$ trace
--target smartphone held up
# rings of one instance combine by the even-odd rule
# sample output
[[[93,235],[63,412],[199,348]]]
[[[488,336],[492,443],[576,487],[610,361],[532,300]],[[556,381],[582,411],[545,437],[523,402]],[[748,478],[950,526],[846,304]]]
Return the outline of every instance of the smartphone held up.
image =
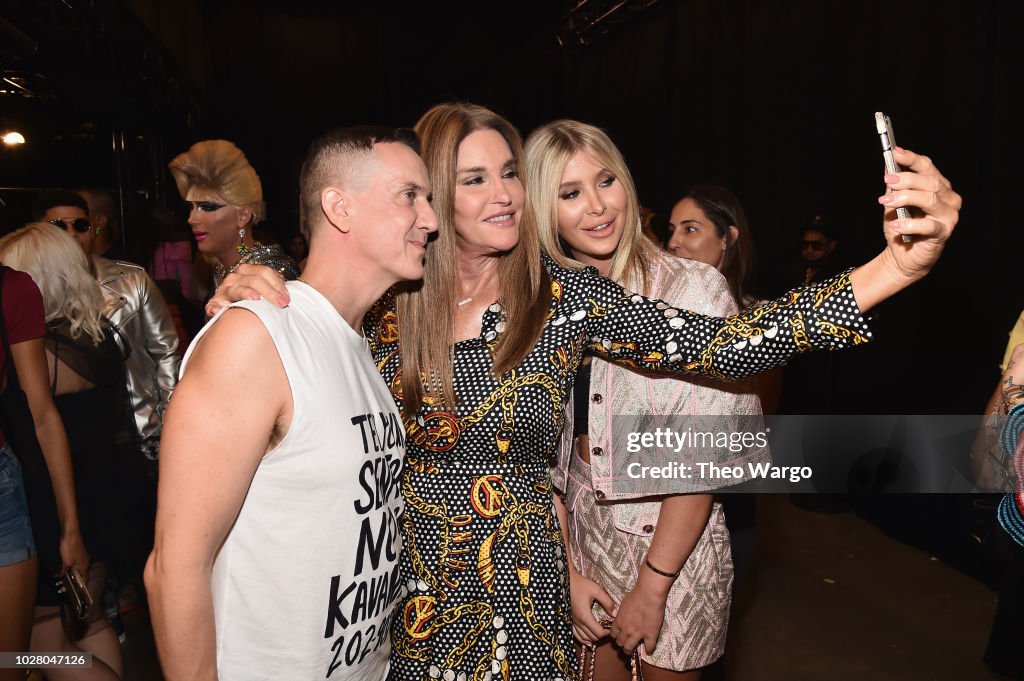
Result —
[[[896,145],[891,120],[888,116],[881,112],[874,113],[876,130],[880,138],[883,152],[883,157],[887,173],[894,174],[903,170],[896,161],[893,154],[893,150]],[[902,220],[910,218],[910,211],[905,207],[896,207],[896,213],[898,218]],[[913,240],[911,235],[902,235],[902,241],[907,244]]]

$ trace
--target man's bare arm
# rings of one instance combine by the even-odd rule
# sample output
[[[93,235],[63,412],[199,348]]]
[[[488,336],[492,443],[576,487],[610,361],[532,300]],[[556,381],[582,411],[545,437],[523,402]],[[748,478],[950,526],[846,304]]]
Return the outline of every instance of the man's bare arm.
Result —
[[[154,630],[165,677],[169,681],[217,680],[215,632],[211,586],[212,563],[239,511],[257,468],[270,443],[276,425],[287,427],[291,411],[291,398],[286,376],[271,337],[256,316],[246,310],[229,310],[208,332],[194,352],[185,375],[178,386],[165,417],[161,449],[155,547],[145,570]]]

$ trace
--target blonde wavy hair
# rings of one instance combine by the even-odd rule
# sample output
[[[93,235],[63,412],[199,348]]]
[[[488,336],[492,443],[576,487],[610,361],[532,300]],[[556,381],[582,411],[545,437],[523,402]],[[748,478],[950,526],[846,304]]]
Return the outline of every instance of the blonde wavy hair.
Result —
[[[76,339],[85,334],[96,344],[103,339],[104,322],[103,317],[104,301],[99,285],[89,269],[89,265],[83,250],[74,239],[61,229],[47,223],[34,222],[0,238],[0,259],[5,265],[30,275],[42,293],[46,322],[64,318],[70,325],[70,336]]]
[[[168,165],[182,199],[186,198],[190,189],[199,188],[217,193],[231,204],[239,208],[248,208],[253,216],[251,223],[256,224],[263,220],[265,213],[261,183],[259,177],[241,150],[228,140],[205,140],[193,144],[188,151],[178,155]]]
[[[456,404],[453,382],[454,369],[450,348],[454,341],[452,321],[455,317],[459,287],[454,219],[454,209],[458,152],[462,141],[472,133],[481,130],[495,130],[508,142],[518,170],[522,170],[524,157],[521,137],[512,124],[496,113],[481,106],[465,103],[445,103],[434,106],[421,117],[414,128],[421,141],[421,154],[430,176],[433,192],[433,206],[438,219],[438,235],[427,251],[423,283],[400,284],[396,301],[401,338],[400,346],[403,380],[403,414],[414,415],[426,399],[453,409]],[[499,298],[505,310],[507,325],[494,350],[493,371],[495,377],[518,365],[538,341],[550,303],[550,281],[542,265],[534,216],[527,199],[519,225],[519,242],[501,257],[499,267]]]
[[[632,177],[620,152],[605,132],[594,126],[574,120],[564,119],[554,121],[539,127],[530,134],[526,142],[526,186],[536,214],[541,247],[560,265],[573,270],[585,266],[564,249],[558,235],[558,204],[563,172],[574,155],[581,152],[591,155],[596,162],[610,172],[625,190],[627,199],[623,231],[611,263],[609,277],[625,287],[649,294],[648,267],[657,248],[643,235],[639,198]]]

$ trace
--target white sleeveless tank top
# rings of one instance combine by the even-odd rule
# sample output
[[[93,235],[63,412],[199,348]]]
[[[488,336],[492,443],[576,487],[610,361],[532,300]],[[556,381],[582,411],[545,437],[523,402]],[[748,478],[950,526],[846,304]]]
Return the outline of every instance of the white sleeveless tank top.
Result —
[[[402,587],[399,576],[401,494],[399,484],[405,449],[405,433],[390,392],[375,367],[365,340],[353,331],[324,296],[302,282],[288,282],[291,304],[283,310],[263,300],[234,303],[256,314],[272,336],[290,385],[294,407],[291,424],[283,440],[262,458],[236,520],[214,561],[212,580],[219,676],[223,681],[349,679],[376,681],[388,675],[390,613]],[[185,372],[194,342],[182,362],[181,373]],[[196,340],[217,320],[213,319]]]

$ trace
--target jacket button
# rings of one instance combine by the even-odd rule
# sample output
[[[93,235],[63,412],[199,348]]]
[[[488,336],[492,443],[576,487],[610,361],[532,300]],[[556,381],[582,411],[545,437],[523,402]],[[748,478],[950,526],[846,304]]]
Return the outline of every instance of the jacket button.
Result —
[[[648,524],[642,527],[644,533],[649,534],[653,533],[655,529],[654,525]]]
[[[597,499],[601,500],[605,499],[606,495],[605,494],[602,490],[595,490],[595,495]]]
[[[596,404],[601,404],[603,400],[603,396],[599,393],[595,393],[592,398],[592,401]]]
[[[594,447],[591,452],[593,456],[597,456],[599,457],[603,455],[603,449],[600,447]]]

